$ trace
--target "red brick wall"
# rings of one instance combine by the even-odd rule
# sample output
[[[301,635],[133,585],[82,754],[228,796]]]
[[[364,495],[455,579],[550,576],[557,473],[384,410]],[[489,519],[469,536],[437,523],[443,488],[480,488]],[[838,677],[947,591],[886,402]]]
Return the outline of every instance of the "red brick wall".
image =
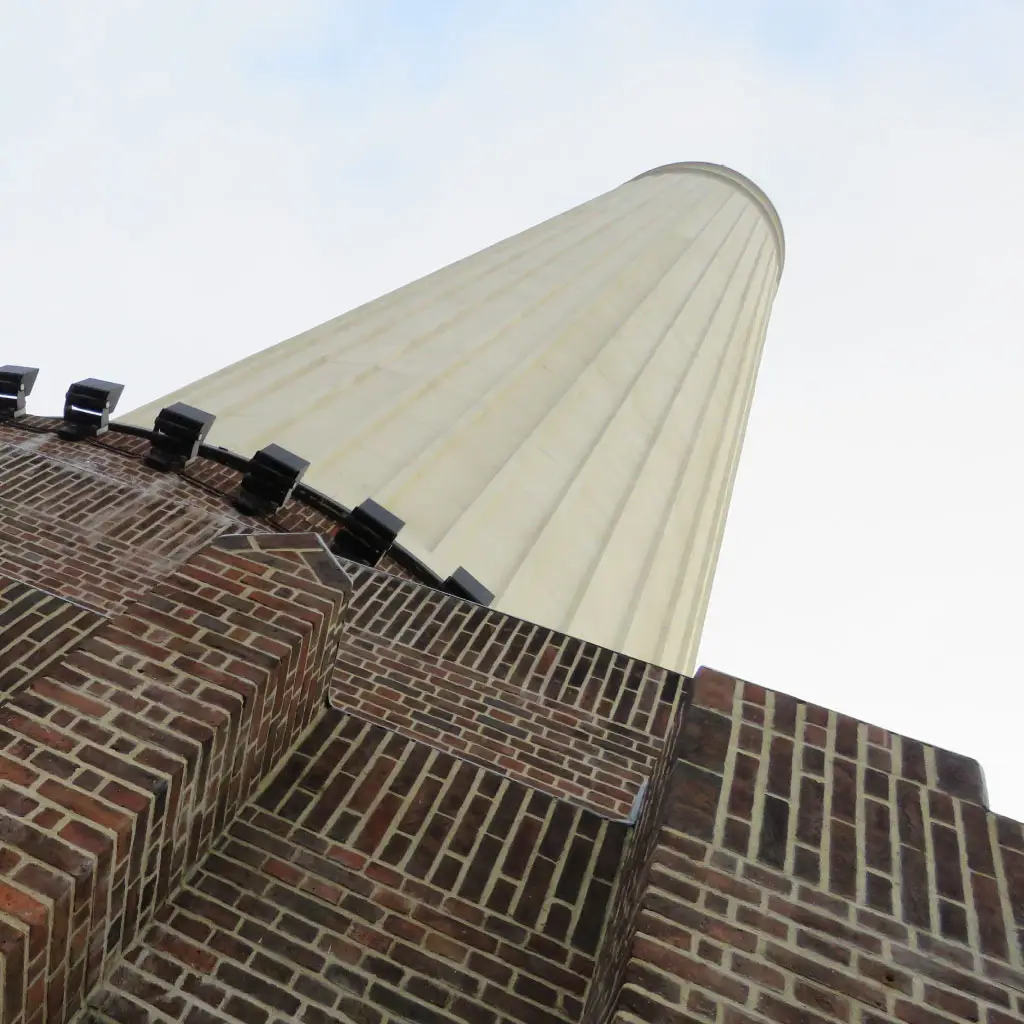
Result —
[[[83,640],[101,622],[101,615],[30,586],[0,576],[0,697],[14,693]]]
[[[413,573],[397,560],[386,553],[378,563],[377,568],[393,576],[404,579],[416,581],[417,577]]]
[[[352,621],[343,641],[331,696],[336,706],[405,735],[457,753],[468,761],[497,769],[532,786],[619,819],[629,818],[640,790],[658,762],[681,705],[681,676],[491,609],[486,609],[365,567],[347,563],[356,591]]]
[[[583,1017],[584,1021],[604,1022],[615,1009],[635,931],[642,895],[646,886],[668,796],[673,788],[678,770],[678,755],[683,723],[689,716],[692,680],[686,679],[683,683],[684,690],[681,711],[666,738],[665,749],[644,789],[635,824],[625,848],[611,902]]]
[[[268,1021],[276,1010],[283,1019],[311,1022],[344,1020],[551,1024],[578,1019],[626,828],[375,726],[332,712],[324,716],[260,796],[248,806],[145,937],[126,957],[128,966],[92,1004],[112,1015],[122,999],[136,1012],[175,1003],[174,1019],[183,1019],[192,1003],[203,1010],[191,1019]]]
[[[350,630],[383,636],[529,691],[660,739],[667,736],[679,702],[680,675],[494,610],[445,596],[436,605],[424,600],[422,587],[397,581],[380,572],[351,564],[347,567],[357,593]]]
[[[546,792],[621,820],[630,817],[638,794],[660,759],[682,697],[679,675],[526,622],[354,564],[345,565],[356,585],[353,618],[342,644],[332,689],[335,706],[420,741],[455,752],[470,762],[495,769]]]
[[[200,458],[180,473],[161,473],[144,465],[151,446],[147,438],[112,431],[101,438],[68,443],[56,436],[60,420],[29,418],[16,424],[0,422],[0,473],[4,485],[0,495],[0,573],[104,613],[115,612],[147,586],[216,536],[249,532],[318,533],[329,539],[339,530],[339,518],[309,501],[292,500],[270,517],[250,518],[234,510],[232,502],[243,476],[242,471],[209,458]],[[388,567],[395,571],[397,564],[389,558]]]
[[[106,614],[116,611],[214,537],[227,532],[238,532],[237,517],[221,497],[213,508],[203,492],[182,482],[178,477],[144,469],[140,461],[90,444],[70,445],[51,434],[20,434],[9,427],[0,429],[0,470],[3,474],[3,489],[0,493],[0,573]]]
[[[1007,1024],[1024,1016],[1024,826],[989,813],[975,762],[710,671],[692,680],[388,574],[331,558],[323,544],[337,518],[314,500],[292,501],[270,519],[243,518],[230,504],[241,470],[204,457],[178,475],[146,468],[147,440],[113,432],[98,442],[60,442],[52,420],[0,426],[0,1022],[64,1021],[87,1002],[92,1021],[420,1024],[695,1024]]]
[[[939,1024],[956,1020],[1008,1024],[1024,1015],[1023,927],[1024,923],[1024,829],[985,810],[981,774],[975,762],[749,684],[703,670],[696,679],[694,705],[687,716],[679,761],[670,787],[615,1021],[620,1022],[798,1022],[849,1021]]]
[[[657,761],[681,699],[678,675],[365,567],[347,563],[359,589],[358,612],[334,677],[335,705],[417,739],[460,752],[466,758],[615,817],[628,818],[641,786]],[[334,532],[338,525],[317,508],[293,500],[267,521],[242,517],[229,502],[242,477],[239,470],[202,458],[181,474],[162,474],[144,466],[147,439],[113,432],[98,441],[67,443],[56,437],[56,421],[28,421],[32,430],[0,424],[0,461],[10,508],[0,505],[0,526],[7,526],[0,550],[0,568],[28,583],[111,614],[215,536],[257,530]]]
[[[181,881],[321,707],[336,648],[348,585],[317,537],[228,537],[206,547],[136,602],[98,626],[60,665],[41,675],[0,706],[0,946],[3,959],[3,1021],[66,1020]]]

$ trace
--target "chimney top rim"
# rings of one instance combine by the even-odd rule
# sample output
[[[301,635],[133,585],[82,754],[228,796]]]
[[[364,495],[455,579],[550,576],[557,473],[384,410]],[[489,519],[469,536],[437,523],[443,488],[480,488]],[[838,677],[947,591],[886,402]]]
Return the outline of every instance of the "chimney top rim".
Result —
[[[627,184],[649,177],[667,174],[702,174],[724,180],[744,192],[758,204],[767,219],[775,237],[779,259],[779,273],[780,277],[785,260],[785,237],[780,217],[774,205],[767,195],[756,183],[746,176],[724,165],[699,161],[684,161],[661,165],[644,172],[631,179]]]

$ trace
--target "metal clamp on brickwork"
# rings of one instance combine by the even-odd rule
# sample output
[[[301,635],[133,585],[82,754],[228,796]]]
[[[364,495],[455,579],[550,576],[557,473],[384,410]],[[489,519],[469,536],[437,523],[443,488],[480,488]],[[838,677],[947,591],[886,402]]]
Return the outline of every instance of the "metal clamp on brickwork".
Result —
[[[367,499],[347,514],[344,524],[336,533],[331,544],[331,550],[335,555],[370,566],[376,566],[380,560],[393,546],[398,534],[405,525],[404,521],[372,499]]]
[[[0,367],[0,420],[21,419],[26,413],[25,403],[27,397],[31,392],[38,374],[38,369],[10,364]]]
[[[288,499],[311,463],[275,444],[270,444],[256,453],[250,461],[234,504],[243,513],[251,515],[267,515],[279,510]]]
[[[459,566],[442,584],[442,589],[448,593],[484,606],[489,606],[494,598],[494,594],[490,591],[463,567]]]
[[[215,420],[215,415],[179,402],[162,409],[156,418],[152,437],[152,448],[146,460],[151,467],[163,470],[180,470],[192,463],[198,456],[200,447],[204,442]]]
[[[64,424],[58,434],[65,440],[75,440],[87,437],[97,437],[107,433],[110,413],[115,409],[125,385],[91,378],[71,384],[66,394],[63,416]]]

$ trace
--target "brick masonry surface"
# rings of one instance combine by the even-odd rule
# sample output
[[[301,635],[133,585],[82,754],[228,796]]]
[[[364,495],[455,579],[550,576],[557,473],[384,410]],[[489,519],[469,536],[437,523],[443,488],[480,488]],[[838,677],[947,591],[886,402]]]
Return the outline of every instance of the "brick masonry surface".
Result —
[[[971,760],[704,669],[693,680],[436,591],[385,555],[377,569],[332,558],[326,543],[341,526],[337,512],[303,496],[266,518],[243,517],[231,504],[242,475],[236,461],[203,457],[178,474],[147,468],[148,439],[113,431],[97,442],[62,442],[52,419],[0,425],[0,1022],[18,1024],[64,1021],[418,1024],[860,1024],[1004,1024],[1024,1018],[1024,826],[988,812],[980,770]]]
[[[394,558],[386,554],[378,562],[377,567],[390,575],[409,580],[417,581],[417,577]]]
[[[432,602],[424,600],[423,589],[361,566],[348,566],[359,597],[352,616],[351,629],[384,636],[480,672],[541,697],[546,697],[661,740],[668,734],[680,699],[680,675],[509,615],[440,594]]]
[[[53,456],[49,450],[57,443],[53,435],[28,435],[35,444],[32,448],[0,444],[3,487],[0,491],[0,532],[3,536],[0,573],[102,612],[113,612],[212,538],[229,530],[231,517],[181,501],[174,492],[182,486],[176,478],[152,473],[152,480],[129,483],[97,467],[74,465]]]
[[[1008,1024],[1024,1017],[1024,828],[986,810],[980,770],[972,761],[741,681],[703,670],[698,675],[669,785],[615,1020],[622,1023],[711,1021],[817,1024],[827,1021],[924,1024],[968,1021]]]
[[[607,922],[602,938],[582,1020],[606,1022],[615,1009],[636,926],[641,894],[646,884],[673,771],[677,761],[683,721],[688,714],[692,693],[692,680],[686,679],[684,683],[683,714],[677,717],[666,740],[665,751],[648,782],[635,826],[631,831],[617,875],[617,882],[606,918]]]
[[[492,610],[484,609],[371,569],[348,563],[356,590],[352,621],[343,640],[332,688],[332,699],[338,707],[405,735],[460,754],[463,758],[612,817],[627,819],[663,752],[667,736],[678,717],[682,693],[681,676]]]
[[[213,1021],[236,1012],[242,1020],[267,1020],[272,1012],[301,1021],[547,1022],[578,1020],[627,828],[431,748],[334,711],[325,715],[258,798],[247,807],[144,939],[125,957],[128,965],[92,1003],[108,1013],[120,1006],[176,1007],[172,1019],[182,1019],[191,1000],[173,990],[182,985]],[[260,1005],[244,1008],[253,993]]]
[[[99,614],[31,586],[0,576],[0,695],[9,695],[21,688],[83,640],[103,619]]]
[[[627,819],[660,754],[682,697],[679,675],[355,563],[344,563],[358,590],[353,617],[333,678],[335,706],[413,738],[459,752],[465,758],[615,818]],[[0,425],[0,467],[10,512],[0,547],[0,571],[102,612],[113,613],[213,537],[251,531],[314,531],[331,537],[339,525],[316,509],[293,501],[269,520],[255,520],[237,513],[230,501],[242,477],[241,471],[200,458],[182,474],[162,474],[143,464],[150,443],[144,438],[112,432],[99,441],[66,443],[54,433],[60,421],[30,420],[22,426]]]
[[[59,419],[28,418],[18,424],[0,423],[0,574],[105,613],[117,611],[161,574],[167,573],[206,542],[221,534],[248,532],[315,532],[329,538],[344,527],[332,516],[307,503],[292,500],[278,513],[258,520],[242,515],[231,505],[243,473],[207,458],[199,459],[180,473],[160,473],[143,464],[150,447],[148,439],[112,431],[100,439],[70,443],[58,438]],[[399,567],[392,559],[387,559],[392,572]]]
[[[206,547],[121,613],[106,620],[58,666],[35,680],[0,707],[0,833],[3,842],[0,890],[0,942],[4,963],[4,1021],[66,1020],[189,871],[321,708],[349,586],[317,536],[229,537]]]

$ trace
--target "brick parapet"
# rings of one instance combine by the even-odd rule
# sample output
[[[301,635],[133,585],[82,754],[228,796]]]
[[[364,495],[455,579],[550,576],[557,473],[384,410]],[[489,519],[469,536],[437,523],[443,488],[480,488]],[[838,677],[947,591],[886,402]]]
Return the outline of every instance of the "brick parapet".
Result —
[[[3,1018],[6,1023],[66,1020],[231,819],[322,705],[349,588],[317,536],[223,538],[209,545],[121,613],[104,621],[56,667],[36,678],[0,706],[0,950],[3,960]]]
[[[133,516],[125,506],[140,490],[163,497],[180,506],[190,506],[193,517],[202,512],[227,517],[231,524],[225,532],[317,532],[329,541],[347,530],[345,508],[325,497],[300,486],[287,504],[272,514],[253,517],[242,514],[233,506],[248,460],[230,452],[204,447],[199,458],[175,473],[158,472],[144,464],[151,447],[150,438],[133,429],[114,425],[104,436],[68,443],[57,435],[63,421],[55,418],[28,417],[16,422],[0,422],[0,466],[4,470],[5,492],[0,498],[40,492],[48,479],[75,477],[74,490],[81,505],[117,510],[126,522],[135,523],[147,517]],[[384,570],[429,586],[438,586],[441,580],[425,566],[396,550],[381,559]],[[106,581],[96,572],[89,573],[93,585],[102,587]],[[114,563],[127,556],[127,550],[115,550]],[[123,495],[111,501],[113,491],[120,487]],[[26,466],[25,461],[34,458],[34,465]]]
[[[480,672],[534,694],[583,710],[661,741],[668,734],[681,700],[682,675],[516,617],[424,588],[373,569],[347,563],[357,593],[350,630],[380,636]]]
[[[70,446],[51,435],[27,435],[18,439],[42,443],[15,445],[0,441],[4,486],[0,499],[0,527],[4,540],[0,553],[0,574],[68,599],[106,615],[120,610],[138,594],[216,536],[250,529],[225,507],[184,499],[182,480],[172,475],[138,473],[130,480],[118,475],[120,462],[96,446]],[[104,464],[89,458],[94,452]]]
[[[364,566],[344,562],[355,589],[353,618],[343,642],[331,698],[341,709],[502,772],[549,793],[617,819],[630,818],[640,792],[663,756],[666,740],[677,722],[683,697],[682,676],[491,609],[487,609]]]
[[[1021,927],[1024,923],[1024,877],[1020,827],[985,810],[982,774],[971,761],[726,676],[702,670],[697,676],[641,908],[615,1022],[687,1022],[841,1022],[935,1024],[958,1020],[1004,1024],[1024,1012]]]
[[[343,638],[331,690],[333,705],[406,736],[452,752],[470,762],[499,771],[526,784],[614,818],[627,819],[658,760],[662,745],[643,732],[613,723],[571,705],[540,696],[449,661],[388,640],[366,634]]]

